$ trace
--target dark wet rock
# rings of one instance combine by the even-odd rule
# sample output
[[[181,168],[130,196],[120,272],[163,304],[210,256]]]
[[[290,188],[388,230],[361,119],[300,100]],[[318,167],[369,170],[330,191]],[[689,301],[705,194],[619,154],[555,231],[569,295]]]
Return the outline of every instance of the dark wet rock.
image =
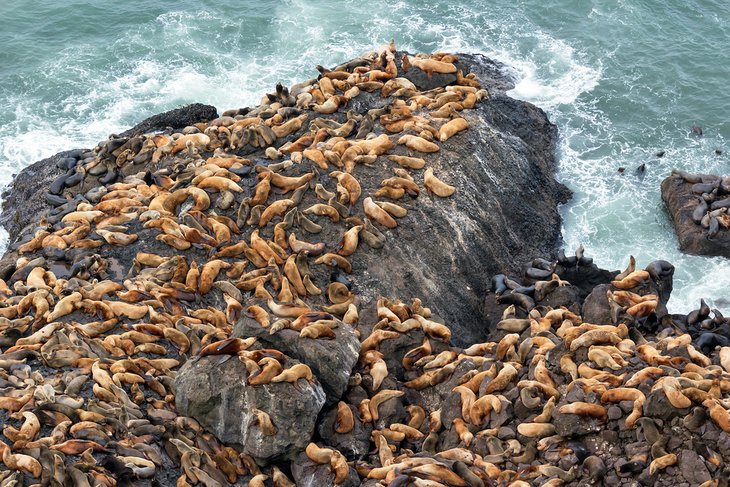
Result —
[[[191,360],[181,367],[176,378],[176,406],[180,414],[194,418],[223,442],[240,445],[245,453],[264,463],[293,455],[305,448],[312,436],[318,414],[325,402],[325,395],[319,383],[310,384],[300,379],[296,384],[286,383],[272,383],[254,386],[248,385],[244,379],[247,373],[244,364],[235,356],[208,356],[196,361]],[[272,436],[265,436],[255,420],[253,408],[268,413],[277,432]],[[291,359],[287,365],[297,363]]]
[[[295,483],[298,487],[335,487],[354,487],[360,485],[360,480],[355,470],[351,467],[349,477],[343,482],[339,484],[334,484],[334,473],[329,465],[320,465],[316,464],[309,459],[303,452],[292,462],[291,467],[292,476]]]
[[[661,302],[665,307],[668,302],[673,288],[673,278],[675,267],[669,262],[662,260],[650,262],[650,264],[644,269],[650,273],[652,288],[653,286],[652,292],[657,294]]]
[[[570,285],[568,286],[560,286],[545,296],[542,300],[538,301],[538,304],[551,307],[555,309],[559,308],[562,306],[569,308],[572,306],[576,306],[580,301],[580,288]]]
[[[512,68],[505,64],[487,57],[481,54],[461,54],[457,63],[457,68],[461,68],[465,72],[469,71],[477,76],[482,86],[492,95],[499,93],[504,93],[514,88],[519,76]]]
[[[188,105],[155,115],[148,118],[131,128],[118,135],[121,137],[128,137],[141,134],[162,131],[169,127],[175,130],[181,129],[199,122],[206,122],[214,119],[218,117],[217,109],[212,106],[199,103],[194,103]]]
[[[425,91],[450,85],[456,81],[456,75],[452,74],[433,73],[431,77],[418,68],[412,67],[409,71],[404,74],[403,77],[411,81],[421,91]]]
[[[513,410],[513,403],[505,401],[501,401],[502,405],[500,412],[491,411],[489,419],[489,428],[497,428],[502,426],[512,419],[514,417]]]
[[[704,461],[694,450],[684,449],[679,454],[679,460],[678,467],[683,477],[692,485],[698,485],[711,479],[711,476]]]
[[[244,338],[254,336],[265,345],[279,350],[301,362],[307,364],[318,379],[327,395],[327,403],[332,404],[337,402],[342,396],[349,380],[352,369],[357,361],[360,350],[360,343],[351,327],[341,323],[334,330],[336,336],[333,340],[301,338],[296,331],[285,329],[271,335],[268,330],[263,328],[254,320],[244,315],[234,327],[232,336]]]
[[[565,414],[558,412],[556,407],[556,410],[553,414],[553,418],[552,422],[555,427],[556,434],[565,437],[573,437],[585,435],[592,433],[598,433],[603,429],[604,425],[596,419],[588,417],[584,417],[574,414]]]
[[[610,406],[607,411],[608,413],[608,418],[611,420],[616,420],[620,419],[623,415],[623,413],[619,407],[614,405],[615,406]]]
[[[555,272],[560,278],[569,282],[580,289],[580,295],[581,301],[587,297],[592,291],[596,287],[602,284],[608,284],[620,271],[610,271],[599,268],[595,263],[587,266],[580,265],[567,267],[569,266],[558,265]]]
[[[693,185],[678,175],[673,174],[662,181],[661,186],[662,198],[673,223],[679,242],[680,249],[689,254],[730,257],[730,230],[725,228],[720,225],[715,236],[709,237],[708,232],[709,228],[705,228],[693,220],[693,214],[700,203],[701,195],[693,191]],[[704,179],[709,181],[712,176],[706,175]],[[726,194],[717,198],[727,198]],[[714,184],[712,183],[697,183],[701,184]]]
[[[516,438],[516,434],[514,429],[509,427],[500,427],[497,433],[497,437],[503,440],[507,440]]]
[[[381,403],[378,408],[379,419],[374,422],[375,429],[383,429],[394,423],[406,423],[407,414],[402,397],[394,397]]]
[[[645,416],[667,420],[678,416],[685,417],[689,411],[688,409],[678,409],[673,406],[672,405],[662,390],[656,390],[647,395],[643,410]]]
[[[611,284],[602,284],[595,287],[587,297],[583,304],[581,316],[586,322],[591,323],[610,324],[612,321],[611,310],[607,296],[607,291],[612,289]]]
[[[337,449],[341,452],[349,459],[362,459],[368,454],[370,446],[370,437],[373,429],[371,424],[366,424],[361,421],[357,409],[351,405],[346,406],[351,409],[354,419],[354,426],[351,432],[345,433],[339,433],[335,432],[336,422],[337,405],[333,406],[321,415],[318,422],[317,430],[320,437],[329,445]]]

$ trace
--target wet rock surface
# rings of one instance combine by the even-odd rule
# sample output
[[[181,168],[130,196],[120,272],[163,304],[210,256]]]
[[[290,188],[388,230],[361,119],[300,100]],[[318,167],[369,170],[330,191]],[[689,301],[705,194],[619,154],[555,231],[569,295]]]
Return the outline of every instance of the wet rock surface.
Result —
[[[167,131],[176,131],[197,123],[210,121],[218,117],[217,109],[212,106],[199,103],[195,103],[161,113],[148,118],[131,128],[118,135],[120,137],[130,137],[142,134]]]

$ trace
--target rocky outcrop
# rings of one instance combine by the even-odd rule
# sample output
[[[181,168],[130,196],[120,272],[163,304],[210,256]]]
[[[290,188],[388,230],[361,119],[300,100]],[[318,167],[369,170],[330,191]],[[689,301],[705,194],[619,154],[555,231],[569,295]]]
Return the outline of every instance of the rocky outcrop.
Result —
[[[321,340],[301,337],[299,332],[289,329],[285,329],[273,334],[252,319],[244,315],[235,325],[232,336],[241,338],[256,337],[262,344],[281,351],[310,367],[324,389],[329,404],[336,402],[342,397],[349,380],[353,367],[357,361],[360,350],[360,343],[352,328],[341,323],[334,330],[335,337],[330,340]]]
[[[131,128],[121,133],[116,137],[131,137],[137,135],[165,131],[178,131],[186,127],[191,126],[197,123],[207,122],[218,117],[217,109],[212,106],[199,103],[195,103],[158,114],[148,118]]]
[[[317,416],[325,401],[325,395],[319,383],[308,384],[303,378],[296,383],[280,382],[253,386],[246,383],[247,370],[243,363],[235,357],[226,356],[209,356],[189,361],[179,370],[176,381],[176,406],[180,414],[196,418],[206,429],[212,432],[223,442],[239,445],[243,451],[258,461],[266,463],[298,453],[308,444],[315,428]],[[256,414],[261,412],[267,414],[273,426],[273,431],[261,423]],[[290,361],[293,366],[297,361]]]
[[[560,241],[560,218],[556,206],[569,198],[570,191],[554,179],[557,130],[542,110],[528,103],[512,99],[500,90],[510,87],[504,77],[497,79],[489,101],[466,116],[471,127],[446,150],[428,157],[435,171],[459,189],[448,201],[424,194],[404,205],[414,217],[415,225],[403,226],[392,232],[394,239],[389,239],[387,252],[372,252],[358,256],[354,261],[355,272],[363,273],[358,282],[365,303],[390,289],[398,289],[403,297],[429,295],[432,309],[447,322],[459,324],[454,342],[461,344],[482,340],[486,335],[481,314],[481,297],[488,291],[489,283],[483,278],[501,272],[515,272],[524,264],[526,255],[556,256]],[[379,181],[366,181],[365,185],[378,185]]]
[[[661,182],[661,194],[674,226],[681,250],[690,254],[730,257],[730,216],[727,212],[730,208],[730,178],[720,176],[675,172]]]
[[[510,98],[504,92],[513,86],[498,64],[478,55],[464,55],[460,62],[466,71],[471,70],[490,91],[490,100],[480,104],[473,110],[461,112],[470,124],[470,129],[448,140],[441,151],[428,155],[429,164],[442,179],[458,188],[451,198],[439,198],[424,192],[414,200],[407,196],[398,203],[409,211],[408,219],[414,223],[383,231],[387,236],[387,249],[358,253],[353,259],[353,272],[358,275],[356,286],[363,304],[371,303],[379,296],[396,292],[403,297],[430,296],[433,311],[458,328],[454,338],[458,345],[478,341],[486,336],[481,313],[481,297],[489,289],[485,277],[501,272],[515,272],[524,264],[525,256],[540,255],[554,258],[560,243],[561,220],[556,206],[569,198],[570,191],[554,179],[557,130],[542,110],[529,103]],[[48,183],[62,173],[48,163],[59,155],[25,169],[5,196],[5,206],[0,221],[10,232],[12,241],[22,237],[21,230],[49,206],[43,201],[44,192],[30,189],[43,187],[28,181],[39,180]],[[197,116],[211,117],[213,107],[192,105],[145,120],[123,136],[145,130],[162,130],[187,124]],[[364,192],[376,189],[380,184],[384,162],[370,169],[363,165],[358,177]],[[363,92],[352,104],[361,114],[375,107],[379,98]],[[393,154],[414,154],[399,145]]]
[[[70,433],[100,441],[98,446],[52,436],[52,449],[75,455],[81,445],[104,454],[99,467],[136,480],[153,477],[163,483],[235,484],[240,476],[291,475],[301,485],[320,485],[382,481],[390,462],[399,462],[397,483],[449,475],[451,485],[477,484],[490,480],[464,463],[443,457],[435,467],[411,464],[409,458],[469,446],[482,426],[496,429],[495,439],[480,436],[475,448],[484,455],[503,454],[505,470],[533,461],[538,452],[517,448],[516,418],[526,419],[543,404],[540,392],[533,389],[522,408],[519,383],[542,373],[531,370],[560,338],[552,335],[551,320],[569,325],[584,283],[573,286],[553,275],[561,222],[556,207],[569,192],[553,179],[556,130],[540,109],[505,96],[510,80],[480,56],[462,56],[456,65],[431,58],[437,72],[401,71],[400,53],[384,51],[383,58],[355,59],[356,72],[335,72],[288,91],[281,86],[258,107],[232,110],[205,125],[210,109],[192,107],[185,127],[172,134],[144,133],[185,114],[166,115],[57,162],[60,171],[42,191],[53,208],[42,215],[24,214],[23,197],[15,187],[19,231],[0,268],[0,337],[9,374],[2,403],[23,414],[3,417],[13,444],[0,443],[3,463],[19,466],[7,452],[45,453],[24,447],[22,434],[35,420],[24,413],[35,407],[43,421],[98,419],[104,426],[71,426]],[[521,272],[524,256],[548,257],[524,284],[499,297],[494,313],[507,314],[510,295],[520,331],[499,330],[505,343],[484,343],[491,329],[481,302],[493,272]],[[571,306],[539,321],[544,329],[538,337],[525,315],[550,311],[534,300]],[[485,398],[469,416],[467,382],[472,395]],[[58,467],[59,475],[78,476],[70,459]],[[550,356],[546,359],[560,384],[567,380]],[[584,350],[574,360],[586,362]]]

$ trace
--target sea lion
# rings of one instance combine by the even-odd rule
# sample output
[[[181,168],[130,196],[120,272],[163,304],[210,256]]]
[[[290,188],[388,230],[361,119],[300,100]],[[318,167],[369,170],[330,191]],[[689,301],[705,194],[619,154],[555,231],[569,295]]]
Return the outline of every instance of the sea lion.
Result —
[[[384,210],[379,206],[370,197],[366,197],[363,202],[363,207],[365,215],[382,225],[388,228],[394,228],[397,226],[397,222],[391,217],[389,213]]]
[[[424,173],[424,184],[426,188],[434,194],[441,197],[448,197],[452,195],[456,190],[456,188],[445,183],[440,180],[434,176],[432,168],[428,168]]]

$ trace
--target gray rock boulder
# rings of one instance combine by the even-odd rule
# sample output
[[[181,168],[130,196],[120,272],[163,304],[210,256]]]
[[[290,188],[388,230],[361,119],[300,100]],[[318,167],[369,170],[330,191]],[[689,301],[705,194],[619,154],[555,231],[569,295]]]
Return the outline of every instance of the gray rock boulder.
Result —
[[[646,401],[643,410],[645,416],[665,420],[669,420],[676,417],[684,417],[689,413],[689,409],[677,409],[671,404],[663,391],[657,390],[646,395]]]
[[[360,480],[355,470],[351,467],[349,477],[343,482],[339,484],[334,484],[334,473],[329,465],[320,465],[313,462],[302,452],[292,463],[291,468],[292,476],[295,482],[298,487],[355,487],[361,484]]]
[[[679,469],[683,477],[692,485],[699,485],[711,479],[711,476],[705,463],[705,462],[694,450],[684,449],[679,453]]]
[[[342,323],[334,329],[336,339],[321,339],[301,338],[298,332],[287,329],[282,330],[272,335],[254,320],[244,315],[234,327],[232,337],[257,337],[262,344],[281,351],[299,361],[308,365],[321,384],[327,397],[327,404],[336,403],[342,396],[347,386],[353,368],[358,359],[360,350],[360,342],[351,327]]]
[[[612,324],[613,322],[611,314],[611,310],[607,295],[607,292],[613,288],[610,284],[602,284],[595,287],[585,300],[582,307],[582,313],[581,315],[586,322],[597,324]]]
[[[370,439],[373,427],[370,423],[363,423],[360,419],[359,414],[354,406],[348,405],[353,414],[354,424],[352,431],[345,433],[339,433],[335,432],[337,407],[338,406],[334,406],[321,415],[318,424],[318,432],[320,437],[329,445],[333,446],[349,459],[362,459],[369,453],[370,447]]]
[[[325,395],[319,383],[309,384],[301,378],[297,383],[272,383],[253,386],[245,384],[246,368],[236,356],[209,356],[189,361],[179,369],[176,379],[176,407],[181,415],[193,417],[223,442],[240,445],[243,451],[263,463],[295,455],[309,443],[315,428],[317,417],[325,401]],[[260,410],[268,414],[276,430],[274,435],[265,435],[256,419],[255,410]]]

